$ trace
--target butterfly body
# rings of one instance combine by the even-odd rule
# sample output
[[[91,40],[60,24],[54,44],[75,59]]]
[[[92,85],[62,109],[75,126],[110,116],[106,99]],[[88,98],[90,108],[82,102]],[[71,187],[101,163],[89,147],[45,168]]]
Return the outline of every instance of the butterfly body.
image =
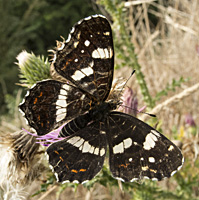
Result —
[[[73,134],[79,130],[86,127],[87,125],[93,121],[95,121],[104,122],[104,121],[112,110],[115,110],[117,106],[119,103],[115,101],[111,101],[107,102],[102,102],[98,104],[100,105],[94,106],[86,113],[77,117],[69,122],[64,126],[60,132],[59,136],[62,137],[66,137]]]
[[[156,130],[150,126],[136,118],[121,112],[114,111],[120,103],[118,99],[108,99],[110,92],[112,83],[114,66],[114,53],[111,28],[107,19],[101,15],[94,15],[79,21],[72,29],[67,40],[59,44],[53,58],[52,67],[55,72],[64,79],[64,81],[54,80],[48,80],[39,82],[30,89],[23,102],[21,103],[20,108],[31,127],[35,129],[38,135],[44,135],[64,124],[59,136],[64,138],[63,140],[52,143],[47,149],[48,160],[54,172],[58,182],[64,182],[66,181],[80,183],[91,180],[102,168],[108,147],[109,149],[109,159],[110,171],[114,177],[123,181],[133,181],[145,178],[156,180],[162,180],[163,178],[172,176],[175,172],[181,168],[183,163],[183,157],[178,147]]]

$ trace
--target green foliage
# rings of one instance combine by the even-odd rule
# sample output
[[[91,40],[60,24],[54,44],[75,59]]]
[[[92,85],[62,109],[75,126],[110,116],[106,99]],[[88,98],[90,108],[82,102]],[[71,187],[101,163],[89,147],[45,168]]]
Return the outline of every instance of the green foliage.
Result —
[[[16,100],[16,98],[12,95],[8,94],[5,96],[6,106],[7,104],[8,114],[12,116],[13,116],[15,112]]]
[[[173,79],[172,81],[173,82],[169,84],[168,82],[166,86],[165,88],[166,89],[164,89],[156,94],[156,97],[154,99],[155,102],[160,100],[162,98],[160,97],[167,96],[169,91],[175,91],[177,87],[181,87],[182,83],[186,82],[189,80],[187,79],[182,78],[184,77],[180,77],[180,79],[178,80]]]
[[[32,195],[32,197],[37,195],[43,192],[46,192],[47,191],[49,186],[54,184],[55,180],[55,177],[53,176],[48,176],[48,177],[45,183],[41,184],[41,189]]]
[[[42,81],[41,80],[50,78],[50,64],[47,59],[45,61],[44,56],[39,57],[41,56],[36,57],[33,53],[31,54],[28,53],[24,51],[17,56],[18,61],[17,66],[18,64],[21,74],[18,76],[21,78],[20,81],[22,84],[28,87],[30,87],[38,81]]]
[[[5,95],[7,94],[14,95],[13,91],[20,88],[14,83],[18,83],[18,69],[14,63],[16,61],[16,57],[21,51],[25,49],[30,52],[33,51],[37,55],[43,55],[47,58],[47,50],[55,46],[55,40],[59,39],[61,35],[65,37],[67,36],[70,29],[73,24],[80,19],[94,13],[90,0],[84,0],[83,4],[81,0],[66,1],[62,0],[44,0],[40,1],[36,0],[16,0],[18,1],[10,0],[0,0],[0,47],[0,56],[1,60],[0,65],[0,113],[5,113],[7,111],[5,103]]]
[[[18,108],[18,106],[21,101],[21,97],[22,89],[18,89],[20,90],[16,90],[12,93],[14,93],[14,95],[8,94],[5,95],[6,109],[8,110],[6,114],[5,116],[4,114],[4,117],[8,118],[12,120],[18,118],[19,113]],[[0,118],[1,120],[1,115]],[[2,118],[3,120],[3,117]]]
[[[142,181],[138,182],[128,183],[121,182],[123,190],[128,193],[131,194],[131,199],[134,200],[138,200],[167,199],[175,199],[175,200],[179,199],[188,200],[190,196],[195,196],[191,194],[192,188],[192,187],[197,185],[198,176],[190,179],[193,182],[189,182],[188,188],[187,185],[187,181],[182,177],[184,176],[179,175],[175,175],[177,181],[179,181],[179,185],[176,191],[173,191],[163,190],[159,187],[158,186],[157,182],[149,181],[150,180]],[[117,180],[111,177],[110,170],[105,166],[103,166],[102,171],[94,178],[88,182],[87,182],[82,185],[88,189],[91,189],[94,185],[96,183],[100,184],[104,186],[109,189],[110,193],[114,188],[119,188],[119,184]],[[47,179],[46,183],[42,184],[40,190],[36,192],[33,196],[35,196],[43,192],[47,191],[49,186],[52,185],[57,184],[53,174],[50,174]],[[72,183],[65,183],[59,185],[57,193],[57,197],[61,196],[60,195],[66,188],[71,187],[75,189],[76,190],[78,186],[78,184]],[[175,178],[170,178],[173,179]]]
[[[130,39],[130,34],[127,27],[125,23],[128,21],[127,18],[124,6],[124,2],[120,0],[115,1],[109,0],[100,0],[99,3],[104,6],[111,16],[114,22],[113,27],[114,32],[117,33],[117,37],[114,41],[116,56],[120,59],[122,60],[120,66],[118,65],[115,67],[119,68],[125,66],[131,67],[131,68],[136,70],[136,77],[142,93],[143,97],[148,109],[153,108],[155,104],[150,94],[144,78],[144,76],[141,70],[141,67],[138,62],[137,56],[134,49],[134,46]],[[116,37],[116,34],[114,34],[115,36]]]
[[[198,194],[199,190],[198,185],[199,176],[198,172],[199,166],[199,160],[196,160],[194,164],[193,161],[191,159],[187,158],[186,162],[185,162],[183,167],[183,171],[181,171],[177,174],[176,175],[176,180],[178,184],[178,186],[176,192],[178,194],[182,196],[184,200],[185,199],[191,199],[195,200],[198,199]]]

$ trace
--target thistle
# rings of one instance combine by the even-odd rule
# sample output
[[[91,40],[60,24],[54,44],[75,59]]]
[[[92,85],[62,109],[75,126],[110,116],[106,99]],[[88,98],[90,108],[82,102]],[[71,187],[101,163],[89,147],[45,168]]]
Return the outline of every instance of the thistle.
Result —
[[[52,143],[62,140],[64,139],[61,137],[59,137],[59,132],[60,132],[62,128],[65,124],[63,125],[57,129],[45,135],[38,136],[37,134],[30,133],[30,132],[24,129],[25,132],[34,137],[35,137],[35,143],[40,144],[46,147],[47,147]]]
[[[34,180],[40,177],[45,168],[41,161],[42,159],[41,155],[41,151],[39,151],[39,144],[35,143],[36,139],[32,136],[24,131],[18,131],[13,133],[5,135],[0,136],[1,141],[0,144],[0,167],[1,165],[0,172],[0,185],[3,195],[3,199],[23,199],[25,194],[24,190],[26,186],[31,184]]]
[[[19,67],[21,74],[19,75],[21,79],[20,82],[22,83],[21,85],[26,87],[30,87],[35,83],[38,81],[42,81],[41,80],[50,78],[50,64],[48,61],[48,59],[45,60],[44,56],[36,56],[32,53],[28,53],[27,51],[22,51],[17,57],[18,62],[15,63],[19,66]]]
[[[194,120],[192,115],[190,114],[186,114],[185,117],[185,124],[190,127],[196,127],[196,124]]]
[[[127,87],[126,89],[125,87],[125,90],[123,94],[123,101],[122,108],[124,105],[124,112],[131,115],[136,116],[138,111],[137,108],[138,110],[138,101],[137,97],[131,88]]]

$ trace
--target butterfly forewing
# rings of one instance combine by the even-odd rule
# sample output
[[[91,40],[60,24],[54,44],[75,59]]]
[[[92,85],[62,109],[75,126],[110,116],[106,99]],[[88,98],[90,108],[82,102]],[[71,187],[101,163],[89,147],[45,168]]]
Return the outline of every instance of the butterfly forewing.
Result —
[[[21,111],[23,112],[30,126],[36,130],[38,135],[42,135],[46,134],[59,126],[68,120],[77,116],[88,110],[89,106],[90,99],[79,89],[68,84],[53,80],[47,80],[39,82],[32,87],[29,91],[24,101],[20,106]]]
[[[71,31],[68,40],[64,43],[62,47],[58,49],[55,56],[56,58],[52,65],[57,72],[65,78],[69,80],[79,88],[83,89],[87,93],[91,94],[94,99],[99,101],[106,99],[109,93],[111,87],[113,75],[114,59],[114,54],[112,36],[111,28],[109,23],[106,18],[100,15],[94,15],[96,16],[89,17],[82,20],[75,25]]]
[[[81,183],[92,179],[101,169],[103,165],[107,147],[106,136],[99,128],[100,127],[99,122],[93,122],[88,126],[81,130],[80,130],[75,134],[61,141],[53,143],[47,150],[47,154],[49,155],[49,163],[53,168],[57,178],[57,181],[61,182],[65,181]]]
[[[160,180],[166,177],[172,176],[176,171],[180,169],[183,163],[183,157],[180,150],[169,140],[159,132],[143,122],[137,119],[132,116],[122,113],[118,112],[112,112],[107,119],[107,129],[110,157],[109,155],[110,169],[114,177],[118,178],[124,181],[132,181],[139,180],[143,178],[148,178],[154,180]]]

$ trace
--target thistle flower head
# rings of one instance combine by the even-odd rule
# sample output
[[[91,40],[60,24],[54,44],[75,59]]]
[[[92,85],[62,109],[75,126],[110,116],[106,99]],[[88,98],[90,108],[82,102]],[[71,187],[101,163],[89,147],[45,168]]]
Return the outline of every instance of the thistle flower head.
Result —
[[[36,143],[40,144],[46,147],[50,145],[52,143],[63,140],[63,138],[61,137],[59,137],[59,132],[60,132],[62,128],[65,124],[61,126],[58,129],[54,130],[49,133],[45,135],[38,136],[37,134],[31,133],[28,131],[24,129],[23,130],[30,135],[34,136],[36,141]]]
[[[27,65],[29,61],[30,60],[32,55],[26,51],[24,50],[19,54],[18,55],[16,58],[18,61],[18,63],[16,63],[22,70],[26,67],[26,63]]]
[[[36,178],[40,177],[45,168],[42,162],[41,152],[39,152],[39,144],[35,144],[35,138],[23,131],[18,131],[13,133],[9,133],[0,135],[0,178],[1,176],[0,183],[0,187],[3,193],[4,199],[23,199],[23,196],[21,196],[26,186],[30,185]]]
[[[24,86],[30,87],[31,86],[38,81],[42,81],[41,80],[50,78],[50,64],[47,59],[45,61],[44,57],[36,56],[32,53],[28,53],[25,51],[23,51],[15,58],[19,61],[15,63],[19,66],[19,68],[21,73],[20,76],[21,80],[20,81],[23,85]]]
[[[3,141],[5,142],[1,142],[0,147],[1,151],[0,162],[1,169],[0,167],[0,176],[1,174],[0,185],[1,185],[6,181],[9,176],[7,173],[7,170],[10,164],[14,158],[14,155],[13,150],[10,145],[10,141]]]
[[[186,124],[191,127],[196,127],[196,125],[192,115],[190,114],[186,114],[185,117],[185,124]]]
[[[131,88],[127,87],[126,87],[122,97],[123,103],[121,107],[123,107],[123,111],[128,114],[135,116],[137,115],[138,109],[138,100],[136,95]]]

